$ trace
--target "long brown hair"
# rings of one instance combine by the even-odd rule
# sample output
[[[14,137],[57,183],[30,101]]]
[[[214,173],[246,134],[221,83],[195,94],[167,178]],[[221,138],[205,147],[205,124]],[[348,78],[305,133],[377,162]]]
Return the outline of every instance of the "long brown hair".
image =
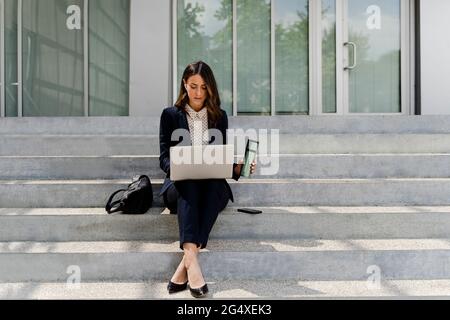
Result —
[[[179,94],[175,106],[185,112],[185,108],[189,101],[189,98],[184,83],[187,82],[190,77],[196,75],[200,75],[205,82],[207,90],[207,96],[204,104],[207,109],[209,126],[215,128],[222,115],[220,107],[221,103],[215,78],[211,68],[204,61],[199,61],[194,63],[189,64],[184,71],[181,81]]]

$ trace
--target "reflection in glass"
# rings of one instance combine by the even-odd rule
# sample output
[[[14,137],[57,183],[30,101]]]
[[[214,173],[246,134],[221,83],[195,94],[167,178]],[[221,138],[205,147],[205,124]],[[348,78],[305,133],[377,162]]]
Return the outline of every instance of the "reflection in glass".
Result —
[[[355,42],[357,47],[357,67],[350,71],[349,98],[349,108],[351,113],[401,113],[400,88],[400,0],[349,0],[349,41]],[[349,60],[354,61],[351,54]]]
[[[276,49],[275,62],[276,114],[307,114],[309,110],[309,70],[308,68],[309,42],[308,0],[284,0],[274,2],[275,16],[275,33]]]
[[[184,70],[188,64],[200,60],[205,61],[212,69],[216,79],[223,109],[230,115],[232,114],[232,13],[232,0],[178,0],[177,9],[178,59],[177,73],[178,77],[177,85],[181,82],[181,78]],[[175,88],[177,95],[179,87]]]
[[[17,117],[18,113],[18,106],[17,102],[18,94],[18,88],[17,83],[18,79],[17,74],[17,43],[18,39],[17,34],[18,30],[17,29],[17,0],[5,0],[4,4],[5,16],[5,70],[1,70],[5,73],[5,100],[6,110],[5,115],[8,117]]]
[[[80,116],[84,115],[83,94],[83,30],[69,30],[66,25],[67,15],[66,11],[69,6],[76,5],[83,11],[83,0],[23,0],[23,31],[22,35],[23,59],[23,116]]]
[[[270,114],[271,109],[270,104],[271,96],[270,92],[271,82],[270,59],[270,0],[237,0],[237,30],[238,44],[237,62],[238,110],[238,114]]]
[[[89,2],[89,116],[127,116],[129,112],[129,43],[130,33],[129,29],[130,21],[130,0],[97,0]]]
[[[336,0],[322,0],[322,99],[323,113],[337,113],[336,96],[336,3],[335,5]]]

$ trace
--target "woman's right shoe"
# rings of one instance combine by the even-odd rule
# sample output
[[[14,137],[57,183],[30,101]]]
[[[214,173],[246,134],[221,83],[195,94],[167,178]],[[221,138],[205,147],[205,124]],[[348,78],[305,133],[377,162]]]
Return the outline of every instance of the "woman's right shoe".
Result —
[[[169,294],[172,294],[183,291],[183,290],[187,289],[188,280],[186,283],[182,284],[178,284],[174,283],[171,281],[169,281],[167,288]]]
[[[199,288],[192,288],[189,286],[190,291],[192,296],[196,298],[202,298],[206,296],[209,291],[208,288],[207,284],[205,284],[205,285]]]

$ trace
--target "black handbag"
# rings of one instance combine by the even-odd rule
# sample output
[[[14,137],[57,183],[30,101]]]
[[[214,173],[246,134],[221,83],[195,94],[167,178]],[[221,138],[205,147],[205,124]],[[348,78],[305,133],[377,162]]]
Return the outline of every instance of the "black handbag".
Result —
[[[130,183],[127,189],[121,189],[114,192],[109,198],[105,208],[108,214],[117,212],[121,212],[124,214],[145,214],[153,204],[153,191],[151,182],[148,176],[144,175],[133,177],[131,185]],[[123,192],[119,200],[113,201],[114,198],[119,192]]]

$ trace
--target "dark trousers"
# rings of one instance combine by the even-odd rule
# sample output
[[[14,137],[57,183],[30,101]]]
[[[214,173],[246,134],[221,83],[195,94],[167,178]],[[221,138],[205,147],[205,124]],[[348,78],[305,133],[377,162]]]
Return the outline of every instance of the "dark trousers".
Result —
[[[162,194],[165,206],[170,210],[170,214],[177,214],[178,198],[179,195],[177,189],[176,189],[174,184],[172,183],[163,194]]]
[[[225,209],[230,198],[230,196],[225,184],[225,180],[213,179],[208,180],[193,180],[179,181],[175,182],[175,187],[178,194],[177,201],[177,211],[179,227],[180,243],[180,248],[183,249],[183,243],[193,243],[202,249],[206,247],[210,233],[219,213]]]

